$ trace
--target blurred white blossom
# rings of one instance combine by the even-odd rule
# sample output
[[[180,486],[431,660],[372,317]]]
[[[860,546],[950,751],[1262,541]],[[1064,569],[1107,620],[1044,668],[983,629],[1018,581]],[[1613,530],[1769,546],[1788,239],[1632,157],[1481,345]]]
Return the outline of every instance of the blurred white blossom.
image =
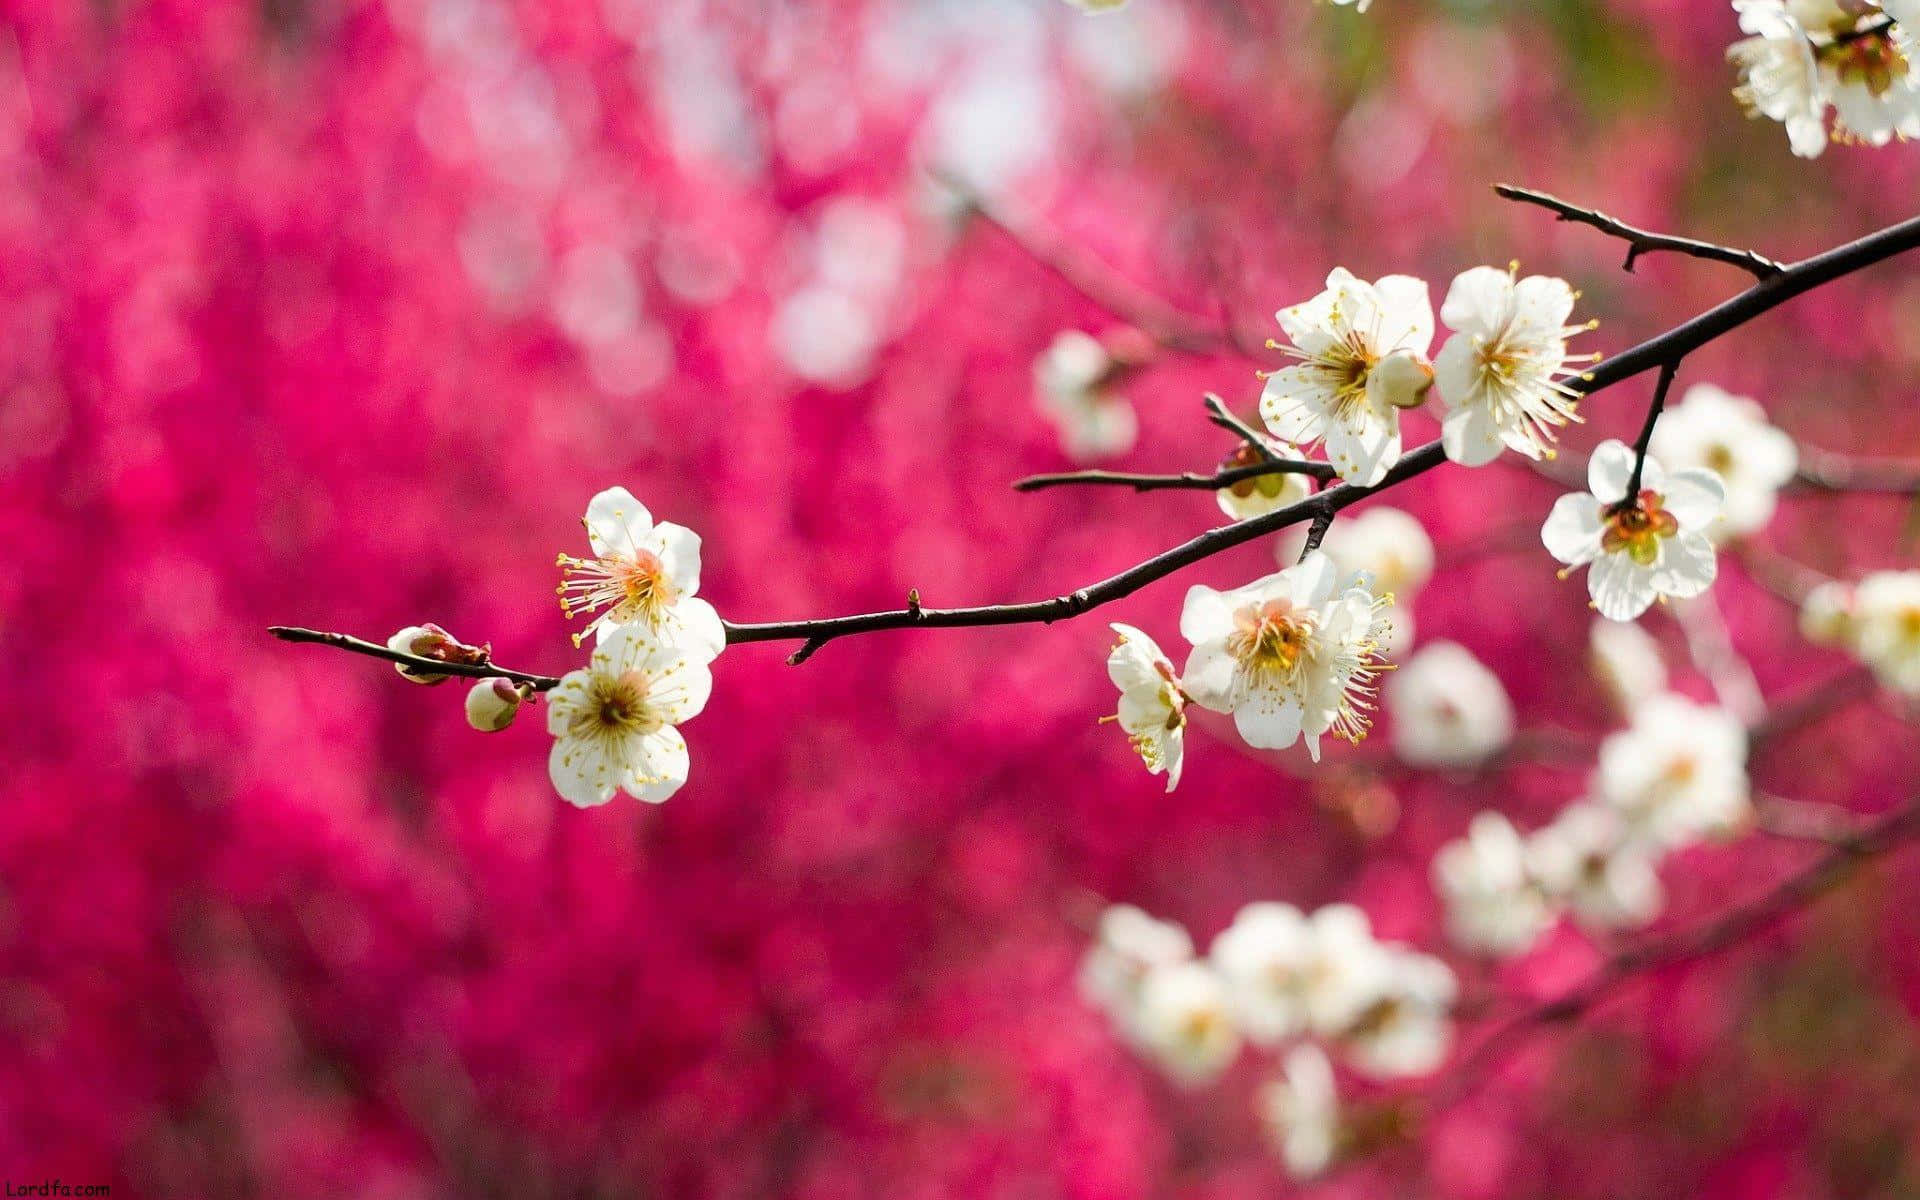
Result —
[[[1301,1031],[1306,1026],[1305,994],[1310,968],[1316,960],[1315,927],[1292,905],[1261,901],[1241,908],[1231,925],[1216,937],[1209,953],[1214,966],[1228,984],[1236,1017],[1249,1040],[1261,1045],[1272,1046]]]
[[[1589,637],[1589,661],[1595,675],[1621,712],[1630,715],[1641,701],[1667,691],[1668,674],[1657,643],[1638,622],[1601,619],[1592,622]]]
[[[1138,1045],[1138,1010],[1142,988],[1150,971],[1189,960],[1193,954],[1193,943],[1187,931],[1176,923],[1158,920],[1133,905],[1121,904],[1108,907],[1100,918],[1096,939],[1083,958],[1078,978],[1081,993],[1088,1002],[1103,1011],[1127,1040]]]
[[[1429,1073],[1442,1063],[1450,1049],[1452,1029],[1449,1013],[1458,991],[1452,971],[1438,958],[1391,946],[1383,948],[1369,982],[1367,1003],[1338,1037],[1347,1057],[1356,1068],[1376,1078],[1398,1078]]]
[[[1381,650],[1390,657],[1403,653],[1413,640],[1412,599],[1433,575],[1435,556],[1432,541],[1419,520],[1402,509],[1373,504],[1356,516],[1337,518],[1328,529],[1320,548],[1345,574],[1365,576],[1374,592],[1395,597],[1395,617]]]
[[[1392,719],[1392,745],[1398,757],[1414,766],[1465,767],[1476,765],[1505,746],[1513,735],[1514,719],[1511,702],[1498,678],[1469,651],[1452,641],[1436,641],[1421,648],[1387,680],[1384,693]]]
[[[1920,570],[1874,572],[1864,577],[1854,590],[1852,612],[1852,636],[1858,655],[1872,667],[1883,685],[1908,695],[1920,695]]]
[[[1705,468],[1722,480],[1725,496],[1722,519],[1710,530],[1718,539],[1752,533],[1764,527],[1774,514],[1779,490],[1792,479],[1799,463],[1797,449],[1791,438],[1767,422],[1764,410],[1751,399],[1733,395],[1712,384],[1702,383],[1689,387],[1680,404],[1667,410],[1658,420],[1650,450],[1668,469]]]
[[[1061,332],[1035,362],[1034,371],[1038,408],[1058,429],[1063,452],[1073,461],[1085,463],[1121,456],[1133,448],[1139,432],[1133,405],[1110,386],[1118,367],[1103,344],[1093,336],[1075,329]]]
[[[1323,1051],[1308,1043],[1292,1048],[1284,1061],[1282,1074],[1261,1088],[1257,1100],[1259,1114],[1272,1143],[1294,1179],[1306,1180],[1323,1172],[1332,1163],[1338,1146],[1339,1106],[1332,1067]]]
[[[1663,895],[1652,848],[1632,837],[1617,811],[1599,804],[1581,803],[1567,806],[1551,824],[1535,832],[1526,843],[1527,864],[1532,878],[1553,901],[1565,905],[1584,928],[1596,930],[1637,927],[1651,920],[1661,908]]]
[[[1631,726],[1604,739],[1599,750],[1595,797],[1617,812],[1631,833],[1661,847],[1677,847],[1702,836],[1730,831],[1745,821],[1750,807],[1746,760],[1749,739],[1744,725],[1726,709],[1696,704],[1678,695],[1664,694],[1644,701],[1636,708]]]
[[[1137,1017],[1137,1031],[1142,1044],[1174,1081],[1190,1086],[1204,1083],[1218,1076],[1239,1052],[1242,1038],[1230,1012],[1226,987],[1216,972],[1203,961],[1189,961],[1151,968],[1142,986]]]
[[[1448,929],[1454,941],[1463,948],[1498,955],[1513,955],[1528,949],[1552,923],[1553,913],[1527,873],[1525,844],[1508,819],[1497,812],[1483,811],[1473,818],[1466,837],[1444,845],[1435,857],[1432,872],[1435,886],[1445,903]]]

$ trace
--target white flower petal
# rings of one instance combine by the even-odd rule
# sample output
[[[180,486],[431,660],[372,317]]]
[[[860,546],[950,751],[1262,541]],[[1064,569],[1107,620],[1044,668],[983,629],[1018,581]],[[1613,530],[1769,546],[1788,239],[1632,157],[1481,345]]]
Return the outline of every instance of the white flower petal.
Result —
[[[646,545],[647,536],[652,528],[651,516],[647,509],[624,487],[613,487],[596,494],[589,503],[585,518],[590,543],[595,555],[603,557],[609,554],[630,554]]]
[[[1717,558],[1713,544],[1703,533],[1684,532],[1663,541],[1662,554],[1650,573],[1650,582],[1658,592],[1677,598],[1688,598],[1699,595],[1710,588],[1717,576]]]
[[[1613,620],[1630,620],[1642,614],[1655,600],[1658,594],[1652,569],[1641,566],[1625,553],[1601,554],[1589,568],[1588,585],[1590,594],[1597,610],[1603,616]]]
[[[1635,456],[1631,447],[1616,439],[1610,439],[1597,446],[1589,460],[1588,469],[1589,491],[1603,504],[1613,504],[1624,498],[1634,468]]]
[[[1571,566],[1577,566],[1591,561],[1600,554],[1603,526],[1601,504],[1592,494],[1570,493],[1557,500],[1542,528],[1543,544],[1556,559]]]

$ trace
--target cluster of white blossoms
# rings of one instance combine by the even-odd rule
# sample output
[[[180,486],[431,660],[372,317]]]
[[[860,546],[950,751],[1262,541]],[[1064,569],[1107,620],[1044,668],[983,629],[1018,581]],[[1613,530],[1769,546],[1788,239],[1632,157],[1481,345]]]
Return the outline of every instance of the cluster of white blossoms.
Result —
[[[1465,837],[1444,846],[1433,861],[1433,884],[1445,902],[1450,936],[1464,948],[1501,957],[1525,952],[1564,912],[1589,931],[1637,927],[1654,918],[1664,900],[1657,869],[1662,856],[1707,837],[1728,835],[1745,825],[1750,813],[1746,728],[1730,712],[1665,692],[1665,669],[1649,639],[1634,626],[1600,622],[1592,639],[1596,671],[1630,716],[1630,726],[1603,739],[1585,799],[1567,807],[1549,824],[1524,838],[1502,814],[1486,811],[1475,816]],[[1616,632],[1632,628],[1638,637]]]
[[[1908,696],[1920,696],[1920,570],[1871,572],[1853,586],[1831,581],[1814,589],[1803,603],[1800,621],[1801,630],[1814,642],[1844,647],[1871,667],[1882,685]]]
[[[1080,971],[1082,994],[1106,1013],[1123,1039],[1183,1085],[1195,1086],[1219,1077],[1247,1045],[1276,1052],[1291,1045],[1282,1075],[1261,1091],[1261,1114],[1290,1170],[1301,1178],[1319,1173],[1333,1160],[1339,1145],[1339,1112],[1332,1068],[1320,1046],[1330,1046],[1355,1072],[1379,1080],[1425,1075],[1441,1064],[1451,1047],[1456,980],[1444,962],[1404,946],[1375,939],[1365,913],[1350,904],[1332,904],[1308,915],[1288,904],[1263,902],[1245,906],[1202,959],[1185,929],[1123,904],[1107,909]]]
[[[1541,532],[1546,549],[1571,569],[1588,565],[1588,587],[1595,609],[1606,618],[1623,621],[1637,618],[1660,597],[1688,598],[1706,592],[1717,576],[1717,557],[1708,529],[1721,513],[1726,493],[1719,477],[1710,470],[1692,467],[1669,473],[1652,455],[1646,456],[1634,495],[1628,496],[1635,471],[1636,452],[1618,440],[1607,440],[1596,448],[1588,463],[1589,492],[1568,494],[1556,502]]]
[[[1076,462],[1092,462],[1124,455],[1133,448],[1138,436],[1138,423],[1134,408],[1113,386],[1124,368],[1097,337],[1071,329],[1060,333],[1033,364],[1038,409],[1058,430],[1063,453]]]
[[[1732,0],[1742,31],[1751,35],[1729,47],[1728,56],[1741,74],[1733,95],[1749,113],[1783,123],[1794,155],[1811,158],[1823,153],[1829,139],[1881,146],[1896,138],[1920,137],[1920,82],[1913,70],[1917,44],[1913,29],[1920,26],[1920,0]],[[1831,136],[1826,122],[1829,109],[1834,114]]]
[[[1393,597],[1374,593],[1366,577],[1343,575],[1327,555],[1315,550],[1294,566],[1225,592],[1198,584],[1187,593],[1179,630],[1193,648],[1180,675],[1153,639],[1133,626],[1114,624],[1119,639],[1108,658],[1109,676],[1121,693],[1116,718],[1151,772],[1167,772],[1169,792],[1177,785],[1183,754],[1188,704],[1233,716],[1242,738],[1259,749],[1284,749],[1303,739],[1316,762],[1325,734],[1356,742],[1370,729],[1378,675],[1384,668],[1381,647],[1390,625],[1384,614]]]
[[[1577,392],[1563,381],[1577,371],[1568,364],[1592,361],[1570,356],[1566,339],[1593,327],[1567,325],[1577,294],[1562,280],[1479,266],[1453,280],[1440,314],[1452,333],[1435,358],[1429,358],[1436,327],[1427,283],[1411,276],[1389,275],[1369,284],[1336,267],[1320,295],[1275,314],[1289,342],[1270,344],[1298,362],[1268,375],[1261,401],[1261,415],[1274,435],[1294,445],[1321,445],[1342,480],[1367,487],[1381,483],[1402,456],[1400,412],[1421,406],[1436,388],[1446,409],[1442,443],[1448,458],[1468,466],[1485,465],[1507,448],[1536,460],[1551,455],[1555,429],[1576,419]]]

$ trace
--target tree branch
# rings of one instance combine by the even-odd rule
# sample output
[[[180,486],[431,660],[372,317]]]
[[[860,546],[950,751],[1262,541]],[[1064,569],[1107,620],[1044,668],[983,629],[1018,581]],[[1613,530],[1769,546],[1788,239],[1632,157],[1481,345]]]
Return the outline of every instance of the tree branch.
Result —
[[[1721,262],[1741,268],[1763,281],[1787,270],[1782,264],[1750,250],[1736,249],[1681,236],[1662,234],[1638,228],[1595,210],[1575,205],[1544,192],[1506,184],[1497,184],[1493,190],[1504,199],[1537,205],[1555,213],[1560,221],[1584,224],[1628,243],[1628,252],[1622,268],[1631,273],[1640,255],[1653,252],[1673,252],[1704,260]]]
[[[452,663],[392,650],[386,646],[340,633],[285,626],[270,626],[268,632],[277,638],[291,643],[324,645],[410,667],[422,674],[476,678],[502,677],[544,693],[559,685],[561,678],[512,670],[491,662],[471,663]]]
[[[1844,832],[1829,829],[1823,839],[1830,847],[1809,864],[1758,895],[1706,922],[1645,941],[1611,958],[1581,982],[1509,1020],[1464,1056],[1428,1100],[1435,1111],[1462,1100],[1487,1081],[1502,1060],[1548,1027],[1581,1018],[1632,979],[1649,971],[1706,957],[1761,932],[1844,882],[1857,864],[1892,851],[1920,835],[1920,795],[1880,816]]]
[[[1284,460],[1222,469],[1209,474],[1188,471],[1177,475],[1124,473],[1098,469],[1029,476],[1016,481],[1011,485],[1015,491],[1030,492],[1068,485],[1101,485],[1130,487],[1137,492],[1164,490],[1215,490],[1248,480],[1274,474],[1304,474],[1324,482],[1338,477],[1331,463]]]
[[[1680,359],[1676,357],[1661,364],[1654,395],[1633,448],[1635,457],[1625,494],[1613,507],[1616,512],[1631,510],[1638,506],[1643,474],[1650,447],[1651,438],[1678,370]]]
[[[1075,616],[1128,595],[1157,580],[1229,548],[1345,507],[1425,473],[1447,461],[1437,439],[1406,453],[1381,482],[1369,488],[1344,483],[1277,511],[1211,530],[1102,581],[1053,598],[1021,603],[949,609],[895,610],[819,619],[727,625],[730,644],[775,640],[806,639],[795,659],[802,661],[832,638],[911,626],[960,627],[1052,622]],[[1831,281],[1920,246],[1919,216],[1787,267],[1724,302],[1667,331],[1595,365],[1592,370],[1567,381],[1568,387],[1588,395],[1656,367],[1663,367],[1794,298]]]
[[[1799,467],[1795,479],[1798,484],[1811,489],[1836,492],[1874,492],[1901,495],[1920,495],[1920,464],[1891,460],[1861,460],[1803,445],[1798,447]]]

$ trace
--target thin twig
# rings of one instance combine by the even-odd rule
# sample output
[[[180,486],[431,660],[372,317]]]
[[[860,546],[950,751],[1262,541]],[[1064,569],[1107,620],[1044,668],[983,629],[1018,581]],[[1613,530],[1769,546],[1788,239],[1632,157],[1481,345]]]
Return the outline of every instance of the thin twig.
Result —
[[[1429,1097],[1429,1109],[1438,1110],[1460,1101],[1490,1079],[1499,1062],[1546,1029],[1582,1017],[1631,980],[1650,971],[1706,957],[1761,932],[1845,881],[1858,863],[1894,850],[1920,834],[1920,796],[1878,817],[1830,839],[1829,848],[1809,864],[1758,895],[1706,922],[1643,942],[1613,957],[1571,988],[1512,1018],[1467,1053]]]
[[[286,626],[270,626],[268,632],[277,638],[291,643],[324,645],[414,668],[416,673],[471,678],[502,677],[544,693],[559,685],[561,678],[512,670],[490,662],[474,663],[451,663],[393,650],[386,646],[341,633]]]
[[[1629,244],[1623,268],[1630,273],[1641,255],[1653,252],[1674,252],[1705,260],[1716,261],[1736,266],[1764,281],[1787,270],[1782,264],[1750,250],[1732,248],[1681,236],[1662,234],[1638,228],[1593,209],[1575,205],[1544,192],[1506,184],[1497,184],[1494,189],[1502,198],[1541,206],[1557,214],[1559,220],[1587,225]]]
[[[1295,460],[1280,460],[1272,463],[1260,463],[1222,469],[1209,474],[1187,472],[1176,475],[1123,473],[1099,469],[1029,476],[1016,481],[1011,486],[1017,491],[1028,492],[1069,485],[1104,485],[1129,487],[1138,492],[1185,489],[1200,490],[1215,490],[1245,481],[1275,474],[1303,474],[1325,482],[1338,476],[1331,463]]]
[[[1756,542],[1746,541],[1734,547],[1734,553],[1751,578],[1764,589],[1784,601],[1797,607],[1803,604],[1816,588],[1831,581],[1825,574]]]
[[[1661,364],[1653,398],[1633,448],[1635,457],[1625,494],[1615,505],[1615,511],[1626,511],[1638,507],[1643,473],[1649,452],[1651,439],[1658,420],[1664,410],[1666,399],[1678,370],[1680,358],[1676,357]]]
[[[1282,461],[1269,444],[1265,436],[1236,417],[1217,394],[1206,393],[1204,404],[1213,423],[1235,434],[1266,463]]]

